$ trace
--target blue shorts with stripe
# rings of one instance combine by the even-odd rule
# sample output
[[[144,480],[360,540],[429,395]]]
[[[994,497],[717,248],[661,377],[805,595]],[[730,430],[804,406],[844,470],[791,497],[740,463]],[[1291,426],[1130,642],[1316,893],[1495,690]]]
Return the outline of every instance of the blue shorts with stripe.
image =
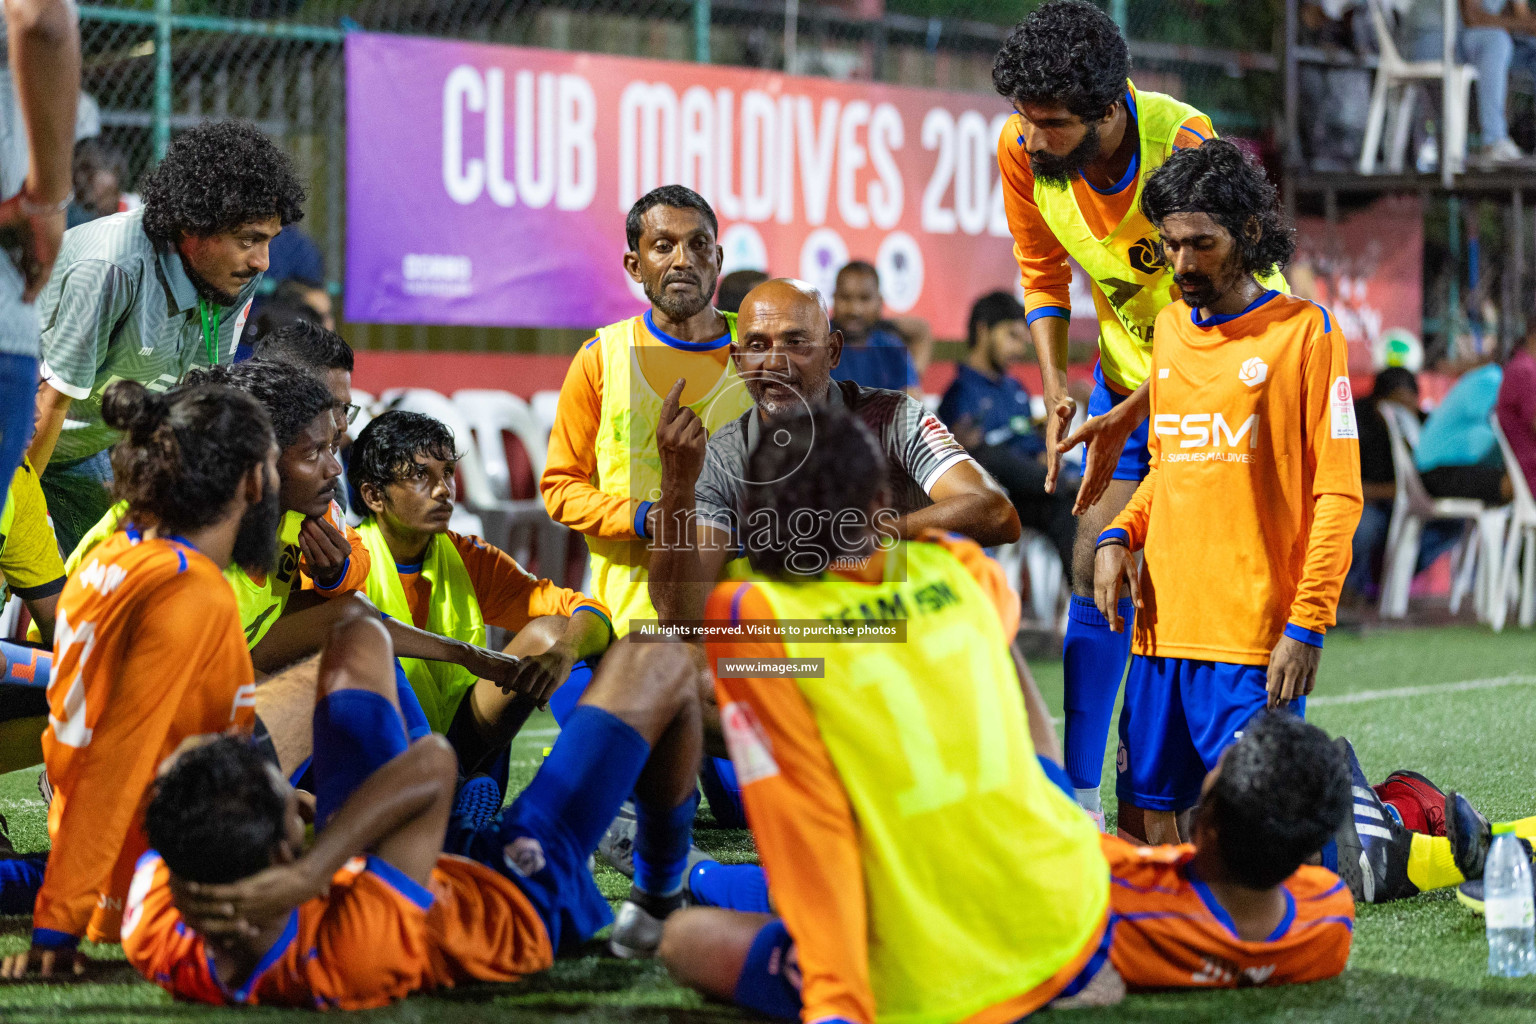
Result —
[[[1134,655],[1127,676],[1119,726],[1120,743],[1117,758],[1117,799],[1148,810],[1180,811],[1197,804],[1204,778],[1253,717],[1265,710],[1267,703],[1267,666]],[[1304,715],[1304,697],[1287,706],[1292,713]]]
[[[1148,445],[1148,420],[1143,420],[1127,438],[1112,479],[1139,481],[1149,474],[1150,460]],[[1129,396],[1119,394],[1108,386],[1103,376],[1101,366],[1096,364],[1093,372],[1095,383],[1088,406],[1087,412],[1090,417],[1102,415],[1123,403]]]

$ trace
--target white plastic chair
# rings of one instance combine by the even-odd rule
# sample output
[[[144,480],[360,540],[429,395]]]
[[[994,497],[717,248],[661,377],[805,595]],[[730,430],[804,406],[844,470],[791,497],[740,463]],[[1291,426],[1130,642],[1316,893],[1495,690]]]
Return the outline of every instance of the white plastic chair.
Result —
[[[1482,571],[1476,578],[1475,605],[1481,614],[1488,604],[1489,585],[1498,572],[1488,567],[1496,565],[1502,543],[1502,523],[1508,516],[1507,508],[1489,509],[1483,502],[1468,498],[1432,498],[1424,488],[1405,435],[1411,412],[1393,403],[1381,402],[1378,407],[1388,429],[1393,457],[1396,493],[1383,562],[1380,610],[1381,618],[1404,618],[1407,614],[1409,594],[1420,548],[1424,523],[1439,519],[1461,519],[1477,527],[1476,535],[1466,539],[1463,559],[1452,594],[1452,612],[1457,612],[1471,573],[1478,565],[1478,548],[1482,548]]]
[[[505,502],[512,521],[510,525],[518,550],[538,551],[538,569],[544,576],[558,580],[563,578],[566,529],[550,519],[538,490],[546,462],[547,436],[528,404],[507,391],[484,389],[467,389],[454,392],[453,401],[473,432],[486,477],[498,500]],[[525,450],[533,476],[534,494],[531,498],[512,498],[511,474],[503,438],[503,434],[511,434]]]
[[[1492,588],[1493,597],[1489,613],[1489,622],[1496,633],[1506,624],[1511,599],[1518,599],[1518,625],[1522,628],[1536,627],[1536,499],[1496,415],[1490,418],[1511,480],[1514,496],[1511,506],[1511,517],[1497,578]],[[1523,564],[1517,567],[1523,547]]]
[[[534,393],[528,402],[535,419],[539,424],[547,438],[555,423],[560,392],[551,390],[542,390]]]
[[[371,393],[356,388],[351,389],[352,403],[358,406],[359,410],[354,420],[349,424],[348,434],[355,440],[373,418],[378,401]]]
[[[1379,54],[1366,130],[1359,161],[1360,174],[1374,174],[1388,114],[1389,93],[1397,89],[1399,96],[1386,153],[1387,171],[1398,174],[1403,170],[1418,83],[1440,82],[1442,88],[1444,133],[1441,163],[1445,180],[1465,167],[1471,87],[1478,77],[1474,66],[1454,62],[1454,42],[1458,34],[1457,0],[1443,0],[1446,50],[1441,60],[1409,61],[1403,58],[1396,45],[1382,0],[1368,0],[1369,15],[1377,40]]]
[[[0,638],[7,639],[21,639],[19,627],[23,605],[21,599],[12,594],[5,605],[0,610]]]

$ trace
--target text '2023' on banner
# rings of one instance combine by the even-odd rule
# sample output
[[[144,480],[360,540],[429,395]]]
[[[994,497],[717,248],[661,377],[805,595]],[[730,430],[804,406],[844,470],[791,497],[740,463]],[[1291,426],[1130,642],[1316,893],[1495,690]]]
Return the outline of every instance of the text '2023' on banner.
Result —
[[[1009,111],[996,96],[789,76],[757,70],[356,32],[347,37],[348,206],[346,316],[372,322],[594,327],[636,314],[644,297],[622,268],[625,213],[636,198],[659,184],[681,183],[701,192],[718,212],[725,270],[752,268],[809,280],[830,296],[835,271],[848,259],[866,259],[879,267],[888,312],[927,317],[941,337],[961,337],[969,303],[984,292],[1016,283],[995,150]]]

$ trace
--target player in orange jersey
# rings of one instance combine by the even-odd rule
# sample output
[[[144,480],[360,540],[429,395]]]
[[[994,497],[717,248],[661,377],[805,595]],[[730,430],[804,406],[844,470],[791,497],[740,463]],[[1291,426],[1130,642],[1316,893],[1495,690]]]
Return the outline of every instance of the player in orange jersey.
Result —
[[[139,864],[124,925],[124,949],[132,965],[176,996],[205,1002],[348,1008],[378,1006],[412,992],[470,981],[510,981],[549,967],[555,955],[578,948],[613,916],[587,870],[588,858],[621,802],[633,792],[640,821],[636,857],[646,901],[679,903],[702,741],[693,663],[682,644],[615,644],[534,780],[492,823],[471,831],[450,818],[457,759],[443,738],[408,741],[396,703],[389,636],[376,620],[360,617],[337,627],[322,658],[320,696],[314,712],[317,838],[306,850],[299,797],[283,778],[238,742],[222,740],[183,755],[161,779],[146,818],[154,849]]]
[[[1127,42],[1102,6],[1083,0],[1054,0],[1038,7],[1013,30],[993,61],[993,86],[1014,107],[996,142],[1004,205],[1020,272],[1027,323],[1040,361],[1046,417],[1047,492],[1054,492],[1061,453],[1086,440],[1084,475],[1072,510],[1079,518],[1071,569],[1073,594],[1063,651],[1066,765],[1080,803],[1102,822],[1099,790],[1112,711],[1129,652],[1126,637],[1114,635],[1094,605],[1093,543],[1147,473],[1147,370],[1156,315],[1177,294],[1168,268],[1155,252],[1156,230],[1142,217],[1136,201],[1148,177],[1172,153],[1216,137],[1208,116],[1172,97],[1136,87],[1130,80]],[[1066,380],[1071,257],[1086,275],[1097,318],[1096,384],[1086,410],[1089,419],[1074,436],[1062,440],[1077,410]]]
[[[694,900],[732,909],[687,910],[666,923],[661,955],[681,981],[772,1015],[870,1024],[878,1012],[916,1020],[1006,1021],[1060,998],[1113,999],[1123,982],[1137,988],[1258,985],[1308,981],[1337,974],[1348,958],[1354,903],[1337,874],[1302,863],[1318,854],[1348,813],[1350,778],[1340,747],[1299,719],[1277,716],[1257,722],[1204,783],[1193,847],[1142,848],[1095,832],[1070,801],[1054,735],[1031,684],[1004,652],[1018,606],[993,565],[969,541],[937,535],[879,551],[869,512],[878,507],[884,467],[862,427],[831,409],[817,415],[810,445],[804,417],[786,424],[790,441],[758,449],[750,463],[746,514],[756,522],[800,523],[794,534],[763,528],[745,534],[756,577],[722,585],[711,598],[711,619],[748,623],[843,606],[823,619],[840,622],[871,617],[866,608],[905,608],[906,641],[886,646],[748,639],[706,643],[717,668],[722,717],[773,898],[770,908],[760,868],[703,863],[689,873]],[[726,657],[756,664],[785,654],[867,667],[820,678],[726,673]],[[945,657],[960,669],[947,676],[931,662]],[[756,875],[756,907],[741,898]]]
[[[1137,606],[1132,659],[1121,716],[1118,785],[1121,831],[1156,843],[1190,835],[1174,818],[1194,806],[1205,774],[1250,718],[1267,707],[1289,707],[1299,714],[1315,681],[1325,631],[1332,625],[1362,503],[1359,452],[1343,334],[1323,307],[1264,287],[1258,279],[1289,259],[1295,245],[1262,170],[1229,142],[1217,140],[1173,155],[1150,177],[1141,199],[1145,214],[1157,227],[1183,297],[1159,314],[1151,363],[1152,471],[1098,542],[1095,583],[1099,608],[1114,630],[1123,628],[1115,595],[1127,580]],[[1139,573],[1131,553],[1145,556]]]
[[[626,218],[625,271],[642,290],[650,306],[643,314],[604,327],[580,348],[563,382],[540,489],[551,518],[584,535],[592,558],[591,593],[609,609],[616,637],[629,633],[631,619],[656,619],[646,583],[659,512],[661,474],[655,436],[664,398],[679,378],[688,382],[678,401],[702,415],[705,430],[716,429],[752,405],[729,357],[737,316],[711,305],[722,259],[716,214],[702,196],[682,185],[663,185],[636,200]]]
[[[254,681],[234,594],[220,573],[229,563],[260,567],[272,563],[278,511],[277,450],[270,419],[254,398],[225,387],[192,387],[162,398],[129,381],[107,390],[103,406],[105,421],[127,435],[111,452],[117,491],[129,504],[130,519],[146,525],[118,532],[94,550],[66,585],[58,603],[53,678],[48,688],[49,723],[42,742],[53,791],[48,823],[52,849],[43,886],[36,897],[32,949],[7,959],[4,974],[16,978],[37,967],[44,975],[84,970],[77,940],[115,941],[134,862],[146,847],[141,823],[147,792],[159,764],[189,736],[250,731],[254,714]]]

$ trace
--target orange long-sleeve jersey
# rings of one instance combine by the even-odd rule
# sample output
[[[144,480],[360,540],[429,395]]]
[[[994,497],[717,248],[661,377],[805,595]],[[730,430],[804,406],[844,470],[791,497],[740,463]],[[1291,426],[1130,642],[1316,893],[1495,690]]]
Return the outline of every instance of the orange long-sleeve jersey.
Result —
[[[310,574],[310,567],[303,558],[296,544],[290,548],[285,547],[280,553],[280,563],[284,565],[289,557],[297,557],[301,589],[312,589],[327,597],[340,595],[352,591],[364,591],[371,564],[371,557],[356,530],[349,525],[338,503],[332,500],[323,518],[346,538],[350,549],[343,574],[336,584],[328,588],[319,586]]]
[[[877,1013],[870,964],[881,944],[900,943],[901,935],[880,932],[887,911],[870,903],[864,873],[862,829],[885,833],[920,826],[914,821],[859,820],[811,704],[791,679],[717,677],[716,686],[728,737],[751,732],[760,742],[730,744],[753,832],[777,907],[795,941],[802,979],[803,1021],[836,1017],[873,1024]],[[995,609],[1005,636],[1011,637],[1018,626],[1019,601],[998,567],[971,541],[930,530],[922,540],[942,545],[961,562]],[[1013,1021],[1040,1007],[1071,981],[1100,943],[1098,934],[1050,979],[964,1018],[975,1023]],[[729,581],[718,586],[707,600],[706,619],[743,622],[773,620],[773,609],[757,585]],[[779,640],[705,641],[706,654],[713,669],[721,659],[781,659],[787,655]],[[886,567],[878,554],[862,572],[843,577],[878,584]],[[944,996],[952,1006],[966,1001],[951,988]],[[1052,919],[1057,907],[1035,907],[1043,919]],[[940,934],[951,934],[950,923],[934,922]],[[915,609],[923,600],[908,594],[904,602]],[[911,589],[919,594],[925,584],[909,579]],[[861,692],[849,691],[849,700],[865,700]],[[921,707],[902,710],[921,716]]]
[[[554,957],[546,929],[523,893],[509,880],[477,862],[442,854],[425,888],[377,857],[356,858],[335,874],[326,895],[309,900],[293,911],[287,928],[246,979],[221,979],[203,937],[187,926],[172,903],[167,865],[151,850],[138,864],[123,926],[123,947],[129,961],[146,977],[179,998],[207,1003],[353,1009],[383,1006],[414,991],[448,987],[464,981],[509,982],[550,967]]]
[[[1035,181],[1025,149],[1015,141],[1022,133],[1022,118],[1014,113],[1000,134],[997,153],[1002,178],[1004,205],[1025,294],[1024,303],[1030,322],[1040,316],[1068,316],[1071,308],[1070,289],[1072,274],[1068,261],[1069,253],[1046,223],[1034,199]],[[1077,175],[1071,178],[1072,192],[1089,228],[1100,240],[1110,234],[1129,214],[1137,193],[1137,181],[1142,168],[1134,160],[1124,179],[1110,192],[1100,192]],[[1174,148],[1193,148],[1216,135],[1208,116],[1200,115],[1187,119],[1173,141]]]
[[[253,671],[233,591],[214,563],[189,545],[166,539],[143,540],[131,526],[101,543],[69,578],[59,600],[54,652],[54,675],[48,688],[49,724],[41,739],[53,795],[47,822],[52,848],[34,912],[34,940],[45,945],[64,945],[84,934],[97,941],[115,941],[136,858],[144,852],[143,813],[158,766],[188,736],[250,730],[255,716]]]
[[[584,343],[570,366],[561,389],[540,489],[551,518],[577,532],[606,539],[636,539],[635,518],[643,499],[607,494],[595,481],[597,474],[596,440],[600,424],[604,383],[602,348],[595,337]],[[681,399],[683,405],[698,400],[714,386],[729,358],[729,348],[723,345],[708,350],[689,350],[672,346],[649,331],[637,331],[634,336],[640,340],[639,363],[649,385],[658,395],[666,395],[679,377],[689,381]]]
[[[1199,320],[1182,300],[1165,307],[1156,322],[1151,375],[1151,471],[1111,527],[1146,555],[1140,581],[1144,608],[1136,614],[1133,651],[1138,654],[1263,665],[1283,633],[1318,647],[1333,621],[1362,504],[1358,443],[1343,334],[1325,309],[1305,300],[1269,290],[1242,313]]]
[[[451,531],[447,534],[459,554],[472,583],[484,622],[513,632],[519,631],[535,618],[546,615],[571,615],[585,607],[611,622],[610,613],[602,602],[548,580],[536,578],[507,553],[476,537],[460,535]],[[425,629],[431,601],[431,582],[421,576],[420,566],[397,566],[403,590],[415,626]]]
[[[1337,875],[1321,867],[1303,866],[1280,885],[1288,910],[1273,934],[1262,940],[1246,941],[1237,936],[1230,916],[1192,871],[1195,848],[1189,845],[1138,846],[1112,836],[1103,836],[1100,841],[1111,872],[1112,939],[1109,959],[1131,989],[1252,987],[1311,982],[1332,977],[1344,971],[1349,955],[1355,911],[1350,891]]]

